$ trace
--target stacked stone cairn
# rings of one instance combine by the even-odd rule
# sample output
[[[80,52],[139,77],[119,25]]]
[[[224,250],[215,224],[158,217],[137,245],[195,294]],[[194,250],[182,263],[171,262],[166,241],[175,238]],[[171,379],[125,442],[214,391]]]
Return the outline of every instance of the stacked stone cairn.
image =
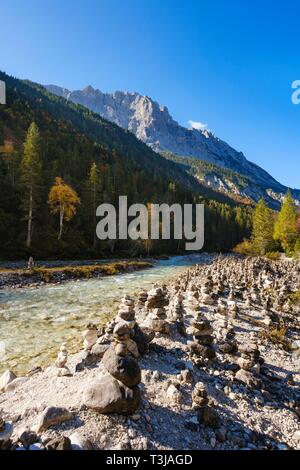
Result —
[[[60,377],[66,376],[70,376],[72,375],[69,369],[66,364],[68,359],[68,354],[66,346],[66,343],[63,343],[60,348],[55,364],[57,368],[57,376]]]
[[[165,291],[158,287],[153,287],[148,293],[148,298],[145,304],[148,313],[145,320],[141,326],[147,328],[152,331],[159,333],[166,334],[170,334],[170,325],[167,320],[167,316],[165,307],[168,305],[168,301],[166,298]]]
[[[138,299],[137,306],[140,308],[144,308],[146,302],[148,297],[148,295],[147,291],[143,290],[141,290],[138,295]]]
[[[256,343],[252,342],[248,342],[250,343],[240,344],[238,349],[239,349],[240,356],[237,361],[237,363],[240,369],[236,374],[234,378],[242,382],[246,385],[250,387],[259,388],[261,384],[259,377],[260,371],[260,353]]]
[[[86,328],[82,334],[84,340],[83,345],[83,349],[86,351],[90,351],[94,345],[97,341],[98,337],[98,331],[97,326],[92,323],[89,323]]]
[[[216,355],[213,345],[214,338],[212,335],[213,329],[209,320],[198,314],[195,320],[191,323],[191,327],[189,330],[193,337],[193,341],[188,342],[189,352],[190,350],[190,356],[193,363],[198,366],[204,366],[211,362],[211,360],[215,359]]]
[[[212,287],[211,280],[210,278],[201,288],[201,293],[200,300],[201,298],[201,303],[205,305],[211,305],[214,303],[214,299],[210,292],[211,292]]]
[[[169,320],[171,324],[175,325],[176,328],[179,334],[184,337],[186,336],[186,329],[184,323],[184,313],[185,311],[183,305],[183,296],[179,291],[174,297],[174,299],[169,306],[168,315],[168,320]]]
[[[116,324],[113,331],[113,342],[104,354],[102,360],[104,368],[102,375],[85,389],[83,400],[85,406],[103,414],[110,413],[130,414],[136,411],[140,404],[140,391],[138,385],[141,380],[141,371],[138,363],[136,359],[139,355],[136,343],[130,337],[132,332],[125,322],[123,321]]]
[[[217,412],[212,405],[214,405],[213,401],[209,398],[207,390],[203,382],[197,382],[192,393],[192,405],[193,409],[197,411],[197,417],[200,424],[216,429],[220,426],[220,420],[219,416]]]

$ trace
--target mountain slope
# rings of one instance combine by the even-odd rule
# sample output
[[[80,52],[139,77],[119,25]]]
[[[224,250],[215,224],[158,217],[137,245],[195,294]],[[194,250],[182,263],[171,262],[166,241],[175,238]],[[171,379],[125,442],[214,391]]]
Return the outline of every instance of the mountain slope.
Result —
[[[118,91],[112,94],[104,93],[89,86],[82,90],[72,91],[53,85],[46,85],[48,90],[68,100],[82,105],[96,112],[105,118],[132,132],[141,140],[157,152],[169,152],[175,155],[197,158],[220,167],[229,169],[244,176],[258,188],[258,192],[254,191],[251,197],[257,201],[256,195],[266,195],[270,200],[274,199],[274,204],[279,201],[288,189],[276,180],[264,170],[257,165],[247,160],[242,152],[238,152],[229,145],[206,130],[188,129],[178,124],[171,116],[166,107],[162,107],[150,98],[136,93],[122,92]],[[295,190],[293,194],[296,198],[300,197],[300,191]]]
[[[179,163],[167,159],[156,153],[131,133],[108,121],[84,107],[65,100],[49,92],[43,87],[34,83],[17,79],[0,72],[0,79],[6,82],[7,104],[0,107],[0,201],[0,258],[7,259],[27,258],[30,254],[36,258],[80,258],[110,256],[113,252],[126,257],[143,254],[178,253],[183,250],[183,243],[176,240],[152,240],[143,242],[130,240],[104,241],[95,239],[95,208],[103,202],[112,203],[117,207],[119,195],[128,195],[128,205],[135,203],[186,203],[205,202],[206,237],[205,250],[228,251],[249,234],[251,210],[236,204],[235,200],[202,184]],[[40,159],[39,182],[35,188],[33,198],[34,206],[32,240],[32,247],[28,250],[25,245],[28,214],[28,203],[29,193],[22,177],[24,148],[27,130],[34,120],[38,127],[40,136]],[[62,240],[58,240],[58,216],[52,213],[47,202],[50,189],[58,175],[76,191],[80,199],[80,203],[72,220],[66,221]],[[97,173],[96,181],[91,179],[91,170],[94,166]]]

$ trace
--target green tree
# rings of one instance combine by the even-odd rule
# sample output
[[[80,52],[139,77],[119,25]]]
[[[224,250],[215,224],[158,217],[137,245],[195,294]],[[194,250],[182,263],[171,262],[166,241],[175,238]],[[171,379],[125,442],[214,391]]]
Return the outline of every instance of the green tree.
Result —
[[[38,200],[41,178],[41,167],[42,169],[40,146],[40,137],[38,127],[33,121],[28,130],[24,148],[24,152],[21,164],[21,179],[24,190],[23,198],[23,205],[26,213],[27,227],[26,247],[31,247],[34,212],[38,204]]]
[[[273,233],[274,231],[274,215],[271,209],[269,209],[265,203],[264,197],[258,203],[253,213],[252,222],[252,226],[253,224],[251,239],[253,247],[256,253],[262,256],[273,249],[274,245]]]
[[[97,166],[95,162],[93,162],[90,169],[88,184],[89,189],[91,197],[92,218],[93,222],[93,246],[95,249],[97,240],[96,235],[96,209],[98,201],[100,190],[100,188],[101,176],[99,167]]]
[[[294,250],[297,239],[297,214],[295,205],[290,191],[288,191],[284,199],[279,213],[276,220],[274,230],[274,239],[280,242],[282,247],[286,254],[290,254]]]

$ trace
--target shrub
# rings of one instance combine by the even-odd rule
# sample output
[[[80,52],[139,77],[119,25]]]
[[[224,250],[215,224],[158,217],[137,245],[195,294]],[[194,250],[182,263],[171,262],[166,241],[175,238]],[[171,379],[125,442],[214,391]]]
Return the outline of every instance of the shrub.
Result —
[[[261,331],[260,335],[263,339],[272,343],[273,344],[281,346],[281,347],[287,351],[290,351],[290,344],[287,335],[288,329],[284,326],[283,326],[276,328],[272,328],[265,330]]]
[[[237,245],[233,250],[233,252],[241,255],[248,256],[257,256],[257,254],[252,244],[249,240],[244,240],[244,241]]]
[[[270,260],[274,261],[278,261],[281,257],[281,253],[277,251],[273,252],[269,252],[265,254],[267,255],[264,255]]]
[[[289,299],[292,305],[300,305],[300,291],[297,291],[289,295]]]

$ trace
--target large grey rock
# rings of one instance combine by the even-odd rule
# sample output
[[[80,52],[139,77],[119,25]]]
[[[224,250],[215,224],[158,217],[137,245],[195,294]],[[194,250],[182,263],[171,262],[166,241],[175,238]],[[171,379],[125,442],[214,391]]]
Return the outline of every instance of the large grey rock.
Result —
[[[130,387],[137,385],[141,382],[141,370],[136,360],[130,356],[121,357],[116,354],[114,348],[110,347],[105,353],[102,359],[102,363],[109,373],[115,378],[120,381],[127,386]]]
[[[133,413],[138,409],[140,402],[140,392],[138,387],[129,388],[124,385],[115,379],[110,374],[106,374],[88,385],[84,391],[83,396],[83,404],[87,407],[104,414],[112,413],[127,414]]]
[[[73,415],[70,411],[65,408],[61,407],[56,407],[52,406],[45,409],[40,417],[39,422],[37,428],[37,433],[41,433],[50,427],[72,419],[73,419]]]

